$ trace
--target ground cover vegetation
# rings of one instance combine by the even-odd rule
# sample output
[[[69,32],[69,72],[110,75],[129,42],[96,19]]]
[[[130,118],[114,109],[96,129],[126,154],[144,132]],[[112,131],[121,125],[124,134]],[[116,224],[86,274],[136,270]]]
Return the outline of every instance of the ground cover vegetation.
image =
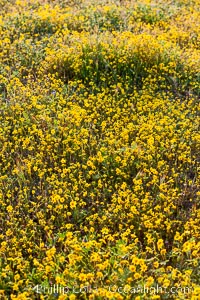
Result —
[[[98,299],[136,299],[200,299],[200,263],[199,142],[200,54],[200,1],[184,0],[169,1],[159,0],[126,1],[60,0],[51,1],[37,0],[0,0],[0,229],[0,299]],[[49,290],[54,285],[70,288],[65,293]],[[157,286],[164,288],[155,292]],[[34,288],[39,285],[39,292]]]

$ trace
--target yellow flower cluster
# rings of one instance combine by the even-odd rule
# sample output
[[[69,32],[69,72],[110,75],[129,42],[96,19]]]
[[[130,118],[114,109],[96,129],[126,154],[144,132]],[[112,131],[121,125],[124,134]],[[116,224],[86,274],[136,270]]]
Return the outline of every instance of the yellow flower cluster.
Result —
[[[199,274],[200,262],[199,145],[200,53],[200,0],[184,0],[168,1],[160,0],[125,1],[103,0],[33,0],[0,0],[0,225],[0,299],[20,300],[25,299],[85,299],[89,300],[122,299],[187,299],[198,300],[200,293]]]

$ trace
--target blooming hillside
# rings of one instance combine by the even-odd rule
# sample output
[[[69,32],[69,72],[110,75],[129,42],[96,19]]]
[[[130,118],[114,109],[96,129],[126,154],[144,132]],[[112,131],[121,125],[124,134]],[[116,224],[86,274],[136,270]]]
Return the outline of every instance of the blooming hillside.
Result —
[[[200,150],[199,117],[200,82],[200,1],[186,0],[131,0],[127,1],[101,0],[0,0],[0,226],[0,299],[39,299],[132,300],[155,299],[200,300],[200,228],[199,175]]]

